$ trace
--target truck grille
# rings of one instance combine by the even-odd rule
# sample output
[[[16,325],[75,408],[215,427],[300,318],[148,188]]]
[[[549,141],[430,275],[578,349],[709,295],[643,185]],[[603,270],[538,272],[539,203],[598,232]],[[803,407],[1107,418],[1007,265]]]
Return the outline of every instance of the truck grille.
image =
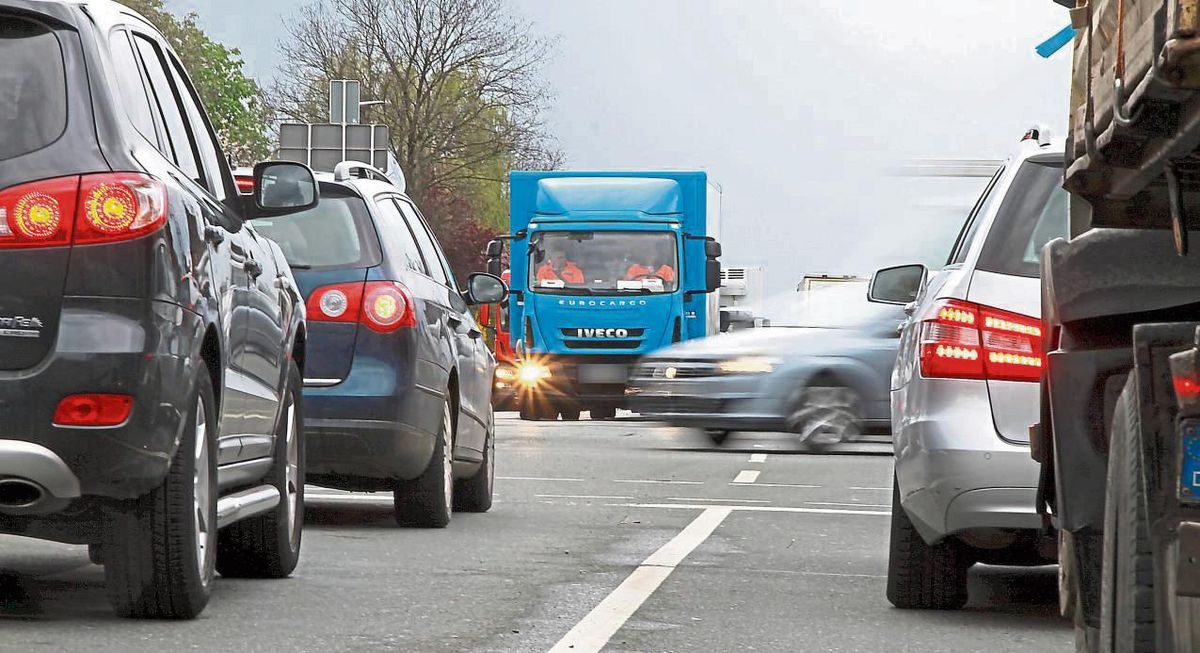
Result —
[[[644,379],[677,379],[700,378],[719,376],[723,374],[718,364],[714,362],[690,361],[655,361],[641,364],[635,369],[635,378]]]
[[[640,347],[643,341],[639,340],[564,340],[564,345],[569,349],[594,349],[609,350],[636,349]]]

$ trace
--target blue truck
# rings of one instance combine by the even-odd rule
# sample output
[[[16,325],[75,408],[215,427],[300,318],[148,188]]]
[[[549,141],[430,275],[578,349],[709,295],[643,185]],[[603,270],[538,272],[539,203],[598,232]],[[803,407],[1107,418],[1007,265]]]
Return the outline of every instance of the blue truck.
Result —
[[[719,236],[721,189],[703,172],[551,172],[513,172],[510,176],[510,234],[488,245],[489,269],[502,269],[503,241],[510,241],[511,299],[509,304],[512,346],[519,355],[515,367],[504,371],[510,378],[496,380],[517,386],[519,410],[523,419],[578,419],[584,409],[595,419],[611,419],[625,403],[626,383],[632,365],[639,357],[666,345],[717,333],[720,317],[716,292],[720,285]]]

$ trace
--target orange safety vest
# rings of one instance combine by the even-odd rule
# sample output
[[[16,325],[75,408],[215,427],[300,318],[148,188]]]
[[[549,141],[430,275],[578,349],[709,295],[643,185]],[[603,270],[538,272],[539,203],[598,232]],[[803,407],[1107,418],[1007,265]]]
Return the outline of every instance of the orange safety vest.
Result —
[[[583,272],[575,263],[569,261],[563,265],[562,271],[556,271],[549,262],[542,264],[537,271],[537,281],[554,280],[560,280],[569,283],[582,284],[585,282]]]
[[[662,279],[667,282],[674,281],[675,277],[674,270],[669,266],[665,265],[661,266],[657,271],[653,271],[649,267],[638,264],[633,264],[628,268],[626,276],[628,280],[636,280],[645,277],[657,277]]]

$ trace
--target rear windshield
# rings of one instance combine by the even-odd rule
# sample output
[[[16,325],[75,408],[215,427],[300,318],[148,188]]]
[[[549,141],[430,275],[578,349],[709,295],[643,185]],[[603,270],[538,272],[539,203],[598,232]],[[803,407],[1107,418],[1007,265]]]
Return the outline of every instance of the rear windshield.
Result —
[[[360,197],[345,192],[323,188],[321,198],[317,207],[303,212],[282,217],[254,219],[253,226],[262,234],[278,243],[291,267],[301,269],[367,267],[378,264],[380,260],[378,245],[364,201]]]
[[[1036,278],[1040,273],[1040,260],[1043,246],[1051,240],[1068,235],[1068,214],[1067,193],[1062,189],[1063,173],[1061,165],[1055,162],[1026,161],[1018,171],[991,227],[977,267],[982,270],[1004,274]]]
[[[45,148],[59,138],[65,130],[67,121],[65,66],[62,51],[56,36],[44,27],[32,22],[7,16],[0,16],[0,161],[7,160]]]

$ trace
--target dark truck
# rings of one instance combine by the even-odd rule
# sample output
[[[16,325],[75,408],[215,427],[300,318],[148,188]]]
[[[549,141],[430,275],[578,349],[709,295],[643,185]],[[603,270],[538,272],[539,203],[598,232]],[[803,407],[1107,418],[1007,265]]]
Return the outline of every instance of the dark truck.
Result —
[[[1047,361],[1043,379],[1040,423],[1031,430],[1031,454],[1041,465],[1038,506],[1059,533],[1062,609],[1075,622],[1078,651],[1195,651],[1200,647],[1200,375],[1200,255],[1189,253],[1189,240],[1200,227],[1200,0],[1055,0],[1070,9],[1075,35],[1069,135],[1066,148],[1064,187],[1070,192],[1070,237],[1049,243],[1042,255],[1043,314]]]

